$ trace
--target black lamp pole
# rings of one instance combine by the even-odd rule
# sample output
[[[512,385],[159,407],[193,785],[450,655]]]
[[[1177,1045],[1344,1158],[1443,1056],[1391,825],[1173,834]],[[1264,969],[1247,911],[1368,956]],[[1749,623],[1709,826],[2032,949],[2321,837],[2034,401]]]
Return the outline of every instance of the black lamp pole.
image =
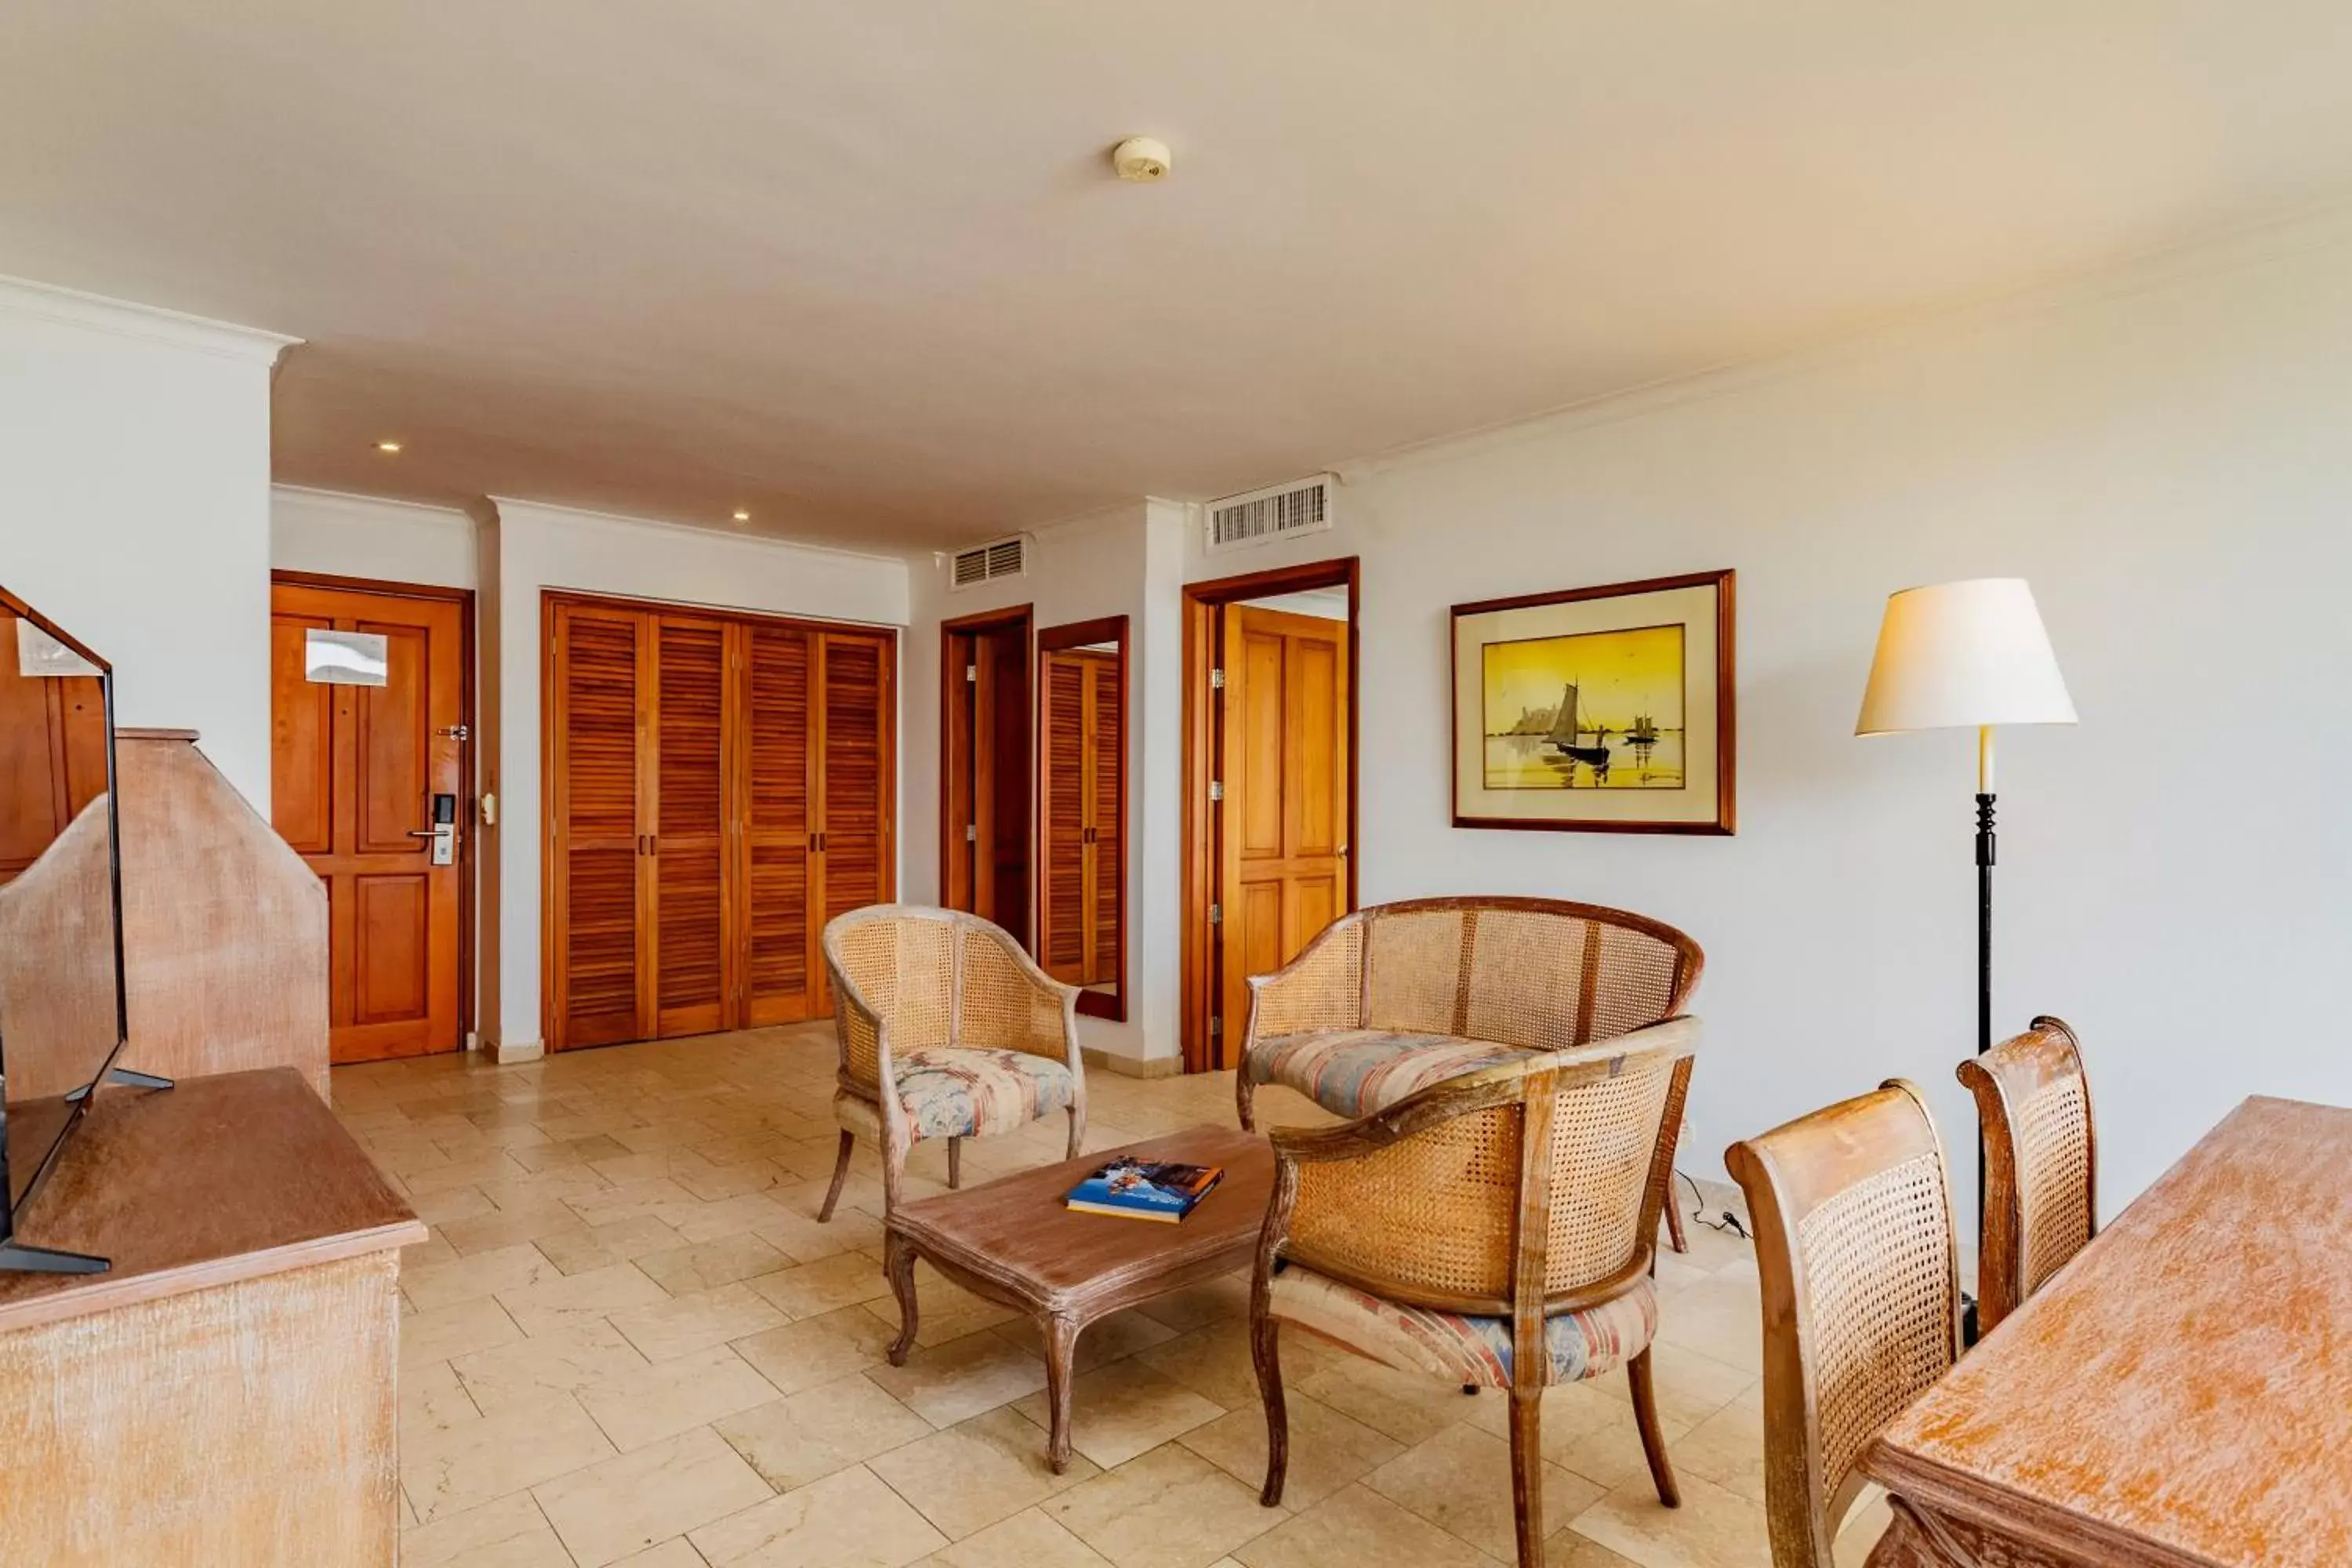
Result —
[[[1992,1047],[1992,883],[1996,852],[1992,731],[1988,725],[1979,731],[1979,771],[1975,845],[1978,890],[1978,1056],[1985,1055]],[[1986,1159],[1981,1125],[1976,1143],[1977,1200],[1980,1231],[1986,1198]],[[1977,1302],[1973,1293],[1963,1293],[1963,1340],[1971,1347],[1978,1339]]]

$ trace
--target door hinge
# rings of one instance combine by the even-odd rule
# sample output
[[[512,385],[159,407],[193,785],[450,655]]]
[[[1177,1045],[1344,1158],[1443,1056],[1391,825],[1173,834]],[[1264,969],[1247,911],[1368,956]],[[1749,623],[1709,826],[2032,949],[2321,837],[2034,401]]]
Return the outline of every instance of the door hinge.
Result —
[[[1223,1032],[1221,1016],[1213,1016],[1209,1018],[1207,1028],[1209,1036],[1213,1038],[1221,1037]]]
[[[968,683],[976,683],[977,678],[977,664],[967,664],[965,670],[965,678]]]
[[[964,837],[967,842],[977,843],[977,824],[966,824]]]
[[[1224,787],[1222,781],[1212,780],[1209,785],[1209,800],[1213,803],[1222,802],[1224,797]]]
[[[461,742],[469,740],[469,727],[464,724],[438,728],[436,731],[436,735]]]
[[[1226,687],[1225,673],[1222,668],[1213,668],[1210,673],[1210,685],[1213,690],[1222,690]]]
[[[1222,907],[1220,903],[1213,903],[1209,906],[1208,914],[1209,922],[1213,925],[1222,924]]]

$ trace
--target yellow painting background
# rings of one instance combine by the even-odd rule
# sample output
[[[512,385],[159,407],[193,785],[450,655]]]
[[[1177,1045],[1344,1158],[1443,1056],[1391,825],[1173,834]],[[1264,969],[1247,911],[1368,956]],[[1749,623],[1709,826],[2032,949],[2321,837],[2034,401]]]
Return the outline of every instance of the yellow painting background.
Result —
[[[1557,707],[1570,680],[1580,685],[1582,727],[1604,726],[1622,734],[1638,715],[1646,714],[1663,730],[1681,730],[1684,722],[1685,627],[1670,625],[1493,643],[1483,646],[1483,729],[1488,736],[1509,733],[1528,710]]]

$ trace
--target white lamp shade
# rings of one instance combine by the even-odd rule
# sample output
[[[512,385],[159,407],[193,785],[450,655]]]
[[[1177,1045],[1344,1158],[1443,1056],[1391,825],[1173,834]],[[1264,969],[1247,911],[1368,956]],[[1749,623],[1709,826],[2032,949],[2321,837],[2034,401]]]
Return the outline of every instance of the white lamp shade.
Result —
[[[1905,590],[1889,597],[1856,729],[1857,735],[1952,727],[1973,728],[2023,723],[2074,723],[2077,717],[2028,584],[2019,578],[1986,578]]]

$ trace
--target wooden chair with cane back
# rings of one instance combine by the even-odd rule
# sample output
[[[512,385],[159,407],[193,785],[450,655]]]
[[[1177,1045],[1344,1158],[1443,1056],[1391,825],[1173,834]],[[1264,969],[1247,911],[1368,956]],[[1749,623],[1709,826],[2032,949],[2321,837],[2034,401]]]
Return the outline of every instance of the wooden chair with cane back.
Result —
[[[1557,900],[1517,897],[1443,897],[1369,906],[1335,920],[1283,969],[1249,979],[1249,1010],[1235,1089],[1242,1127],[1254,1126],[1254,1090],[1265,1083],[1283,1084],[1349,1121],[1369,1116],[1435,1082],[1538,1054],[1593,1047],[1682,1014],[1705,965],[1698,943],[1674,927],[1629,911]],[[1672,1090],[1655,1179],[1675,1251],[1686,1249],[1681,1220],[1669,1192],[1689,1068],[1686,1060]]]
[[[1899,1079],[1731,1146],[1725,1161],[1746,1194],[1754,1226],[1763,1310],[1766,1491],[1774,1568],[1833,1568],[1834,1536],[1864,1483],[1858,1463],[1870,1443],[1916,1397],[1955,1364],[1960,1351],[1960,1296],[1956,1231],[1947,1164],[1937,1130],[1916,1086]]]
[[[2035,1017],[2028,1030],[1958,1064],[1956,1075],[1975,1099],[1986,1155],[1986,1190],[1980,1233],[1978,1302],[1979,1334],[1988,1333],[2089,1242],[2095,1230],[2095,1142],[2090,1093],[2078,1040],[2069,1026],[2053,1016]]]
[[[1068,1156],[1079,1153],[1087,1102],[1076,1027],[1076,989],[1048,978],[1003,929],[968,912],[905,905],[875,905],[835,917],[823,931],[823,945],[835,997],[839,1063],[834,1106],[841,1130],[836,1169],[818,1218],[829,1221],[845,1183],[857,1135],[874,1138],[883,1152],[885,1210],[896,1210],[904,1163],[914,1142],[947,1139],[949,1185],[960,1186],[961,1140],[1013,1131],[1058,1110],[1068,1115]]]
[[[1287,1425],[1278,1349],[1284,1322],[1391,1366],[1465,1385],[1507,1388],[1519,1564],[1538,1568],[1544,1561],[1540,1422],[1543,1390],[1626,1367],[1642,1444],[1662,1502],[1680,1503],[1654,1405],[1650,1352],[1659,1316],[1652,1270],[1661,1190],[1651,1178],[1670,1099],[1696,1049],[1698,1021],[1679,1017],[1580,1051],[1536,1054],[1435,1084],[1352,1123],[1322,1129],[1273,1129],[1276,1173],[1253,1281],[1252,1343],[1270,1432],[1265,1504],[1280,1503],[1287,1464]]]

